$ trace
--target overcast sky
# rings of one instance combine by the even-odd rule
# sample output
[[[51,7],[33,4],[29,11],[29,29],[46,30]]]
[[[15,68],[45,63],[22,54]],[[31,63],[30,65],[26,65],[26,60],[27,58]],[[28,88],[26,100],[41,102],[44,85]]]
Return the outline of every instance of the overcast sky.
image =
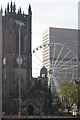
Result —
[[[68,28],[72,28],[77,29],[78,27],[78,1],[80,0],[13,0],[11,1],[16,3],[16,10],[17,12],[20,7],[21,7],[25,14],[29,13],[28,12],[28,8],[29,4],[31,4],[32,12],[32,50],[36,48],[38,46],[42,44],[42,37],[43,31],[49,27],[53,27]],[[10,4],[11,0],[0,0],[0,5],[2,5],[3,9],[4,12],[5,10],[5,6],[6,8],[8,1]]]
[[[33,49],[39,45],[42,44],[42,35],[44,30],[49,27],[53,27],[70,28],[77,28],[78,24],[78,0],[13,0],[11,1],[16,3],[16,10],[17,12],[20,6],[22,7],[22,12],[23,10],[26,15],[28,12],[28,8],[29,4],[31,4],[32,12],[32,49]],[[5,10],[5,6],[6,8],[8,1],[10,4],[11,0],[0,0],[0,5],[2,5],[4,11]]]

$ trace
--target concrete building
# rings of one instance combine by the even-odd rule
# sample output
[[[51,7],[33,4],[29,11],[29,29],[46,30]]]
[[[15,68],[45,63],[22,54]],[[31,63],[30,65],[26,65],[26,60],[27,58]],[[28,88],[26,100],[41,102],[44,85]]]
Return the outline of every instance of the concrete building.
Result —
[[[43,47],[44,45],[43,50],[43,64],[47,69],[49,72],[49,69],[53,69],[53,73],[57,80],[73,80],[78,79],[78,58],[77,60],[78,56],[78,30],[76,29],[71,29],[61,28],[49,27],[48,29],[43,32]]]

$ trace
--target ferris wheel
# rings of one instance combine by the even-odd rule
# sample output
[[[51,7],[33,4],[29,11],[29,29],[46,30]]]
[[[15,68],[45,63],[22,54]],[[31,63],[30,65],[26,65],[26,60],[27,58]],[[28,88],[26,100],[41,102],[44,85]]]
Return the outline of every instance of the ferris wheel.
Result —
[[[49,76],[49,71],[52,70],[52,73],[53,81],[56,83],[62,80],[70,80],[72,81],[78,79],[78,58],[76,54],[68,47],[60,43],[46,43],[48,44],[43,44],[37,47],[33,50],[32,59],[32,72],[34,77],[40,76],[39,75],[41,67],[45,66],[47,68],[48,74],[48,78]]]

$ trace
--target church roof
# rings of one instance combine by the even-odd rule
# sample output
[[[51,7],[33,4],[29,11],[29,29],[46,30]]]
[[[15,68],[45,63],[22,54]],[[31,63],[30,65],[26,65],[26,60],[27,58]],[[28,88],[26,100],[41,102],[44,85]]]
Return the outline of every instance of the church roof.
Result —
[[[43,66],[40,71],[41,74],[47,74],[47,68],[46,70],[45,66]]]

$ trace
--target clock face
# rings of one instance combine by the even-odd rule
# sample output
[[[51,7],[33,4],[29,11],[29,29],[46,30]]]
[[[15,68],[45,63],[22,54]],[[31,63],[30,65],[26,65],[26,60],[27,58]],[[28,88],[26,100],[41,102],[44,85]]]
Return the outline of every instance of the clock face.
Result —
[[[7,64],[6,63],[6,58],[3,58],[3,65]]]
[[[20,62],[21,65],[23,61],[21,57],[20,59],[20,61],[18,57],[17,60],[16,60],[19,65],[19,61]]]

